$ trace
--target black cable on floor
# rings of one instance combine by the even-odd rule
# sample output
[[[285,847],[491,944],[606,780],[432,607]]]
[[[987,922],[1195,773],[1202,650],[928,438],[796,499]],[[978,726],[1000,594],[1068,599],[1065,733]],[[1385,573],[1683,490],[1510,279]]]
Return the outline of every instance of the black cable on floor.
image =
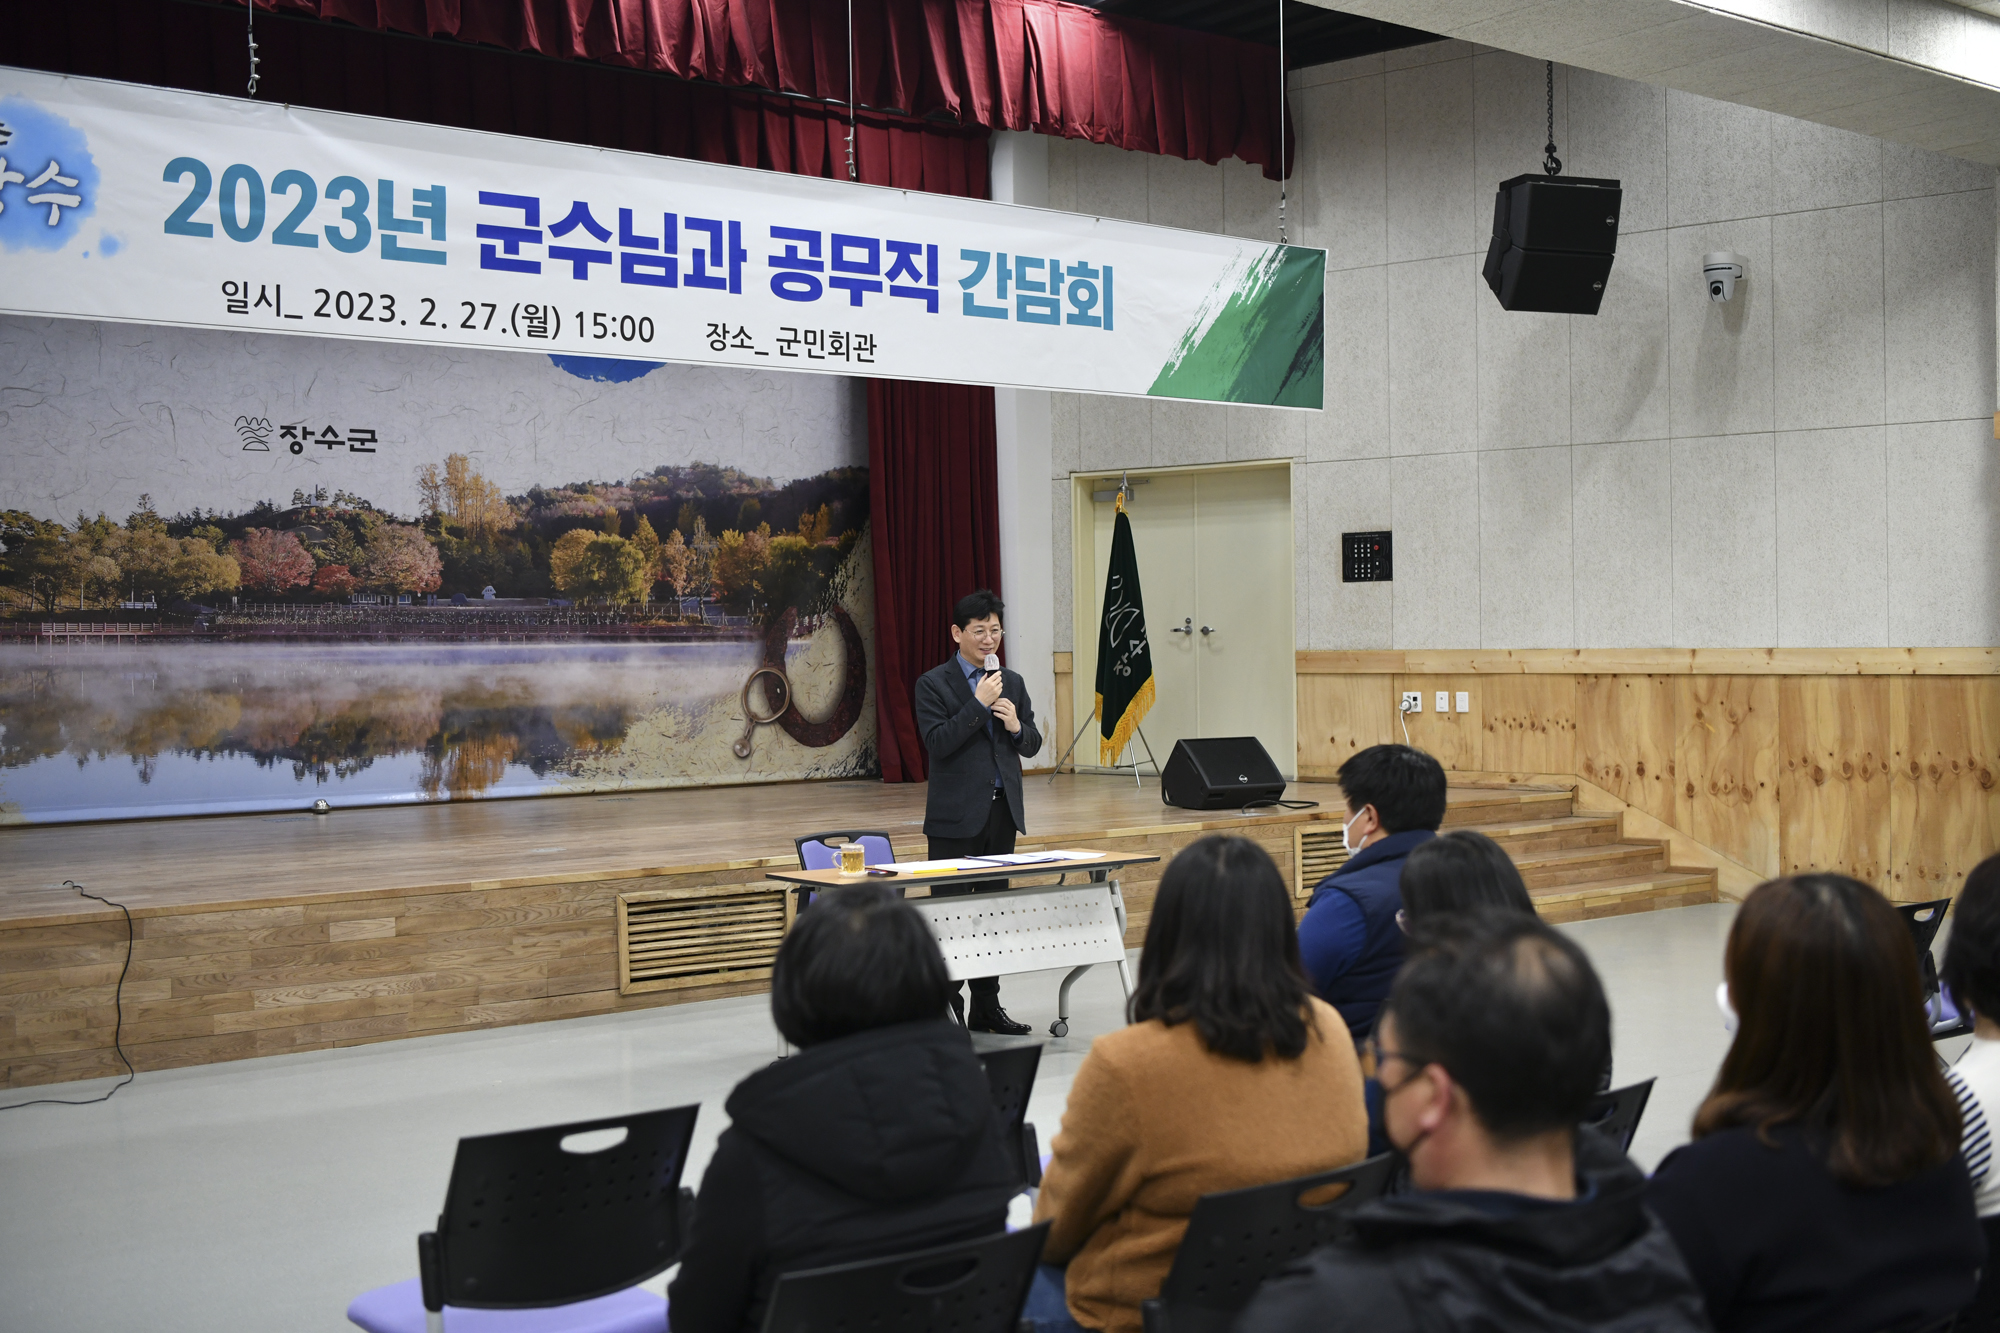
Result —
[[[135,934],[131,913],[126,906],[90,892],[74,882],[65,880],[63,886],[75,890],[82,896],[118,908],[124,915],[127,931],[127,953],[114,994],[116,1021],[114,1031],[114,1050],[127,1069],[126,1076],[101,1096],[80,1100],[43,1098],[0,1106],[0,1112],[43,1104],[82,1106],[108,1101],[115,1092],[135,1080],[137,1073],[122,1048],[122,991],[132,959]]]

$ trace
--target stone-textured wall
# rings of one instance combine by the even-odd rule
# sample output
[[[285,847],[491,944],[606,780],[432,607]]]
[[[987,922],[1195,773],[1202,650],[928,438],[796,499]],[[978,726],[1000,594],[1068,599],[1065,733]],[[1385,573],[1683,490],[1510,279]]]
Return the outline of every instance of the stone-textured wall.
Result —
[[[1995,461],[1994,169],[1764,112],[1583,71],[1556,69],[1556,135],[1567,173],[1623,180],[1622,240],[1602,314],[1595,318],[1502,312],[1479,277],[1498,181],[1539,168],[1545,130],[1542,63],[1453,41],[1298,72],[1291,95],[1300,144],[1288,211],[1293,240],[1327,248],[1327,410],[1314,414],[1057,394],[1053,408],[1057,650],[1072,645],[1067,478],[1071,471],[1289,456],[1297,461],[1297,643],[1303,648],[1992,645],[2000,641],[2000,473]],[[1050,145],[1051,207],[1275,239],[1278,188],[1235,161],[1214,167],[1063,140]],[[1394,529],[1395,581],[1342,585],[1339,532]],[[1749,277],[1727,307],[1707,301],[1699,257],[1718,248],[1744,253]]]

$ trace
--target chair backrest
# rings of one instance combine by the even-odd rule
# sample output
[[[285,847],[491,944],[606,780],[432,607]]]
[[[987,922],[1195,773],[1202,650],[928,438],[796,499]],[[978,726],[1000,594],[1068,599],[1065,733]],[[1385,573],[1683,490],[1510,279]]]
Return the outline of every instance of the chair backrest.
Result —
[[[1936,994],[1939,988],[1936,966],[1931,950],[1952,900],[1947,898],[1920,903],[1900,903],[1894,905],[1909,929],[1918,959],[1926,998]]]
[[[1640,1082],[1602,1094],[1593,1100],[1581,1123],[1609,1137],[1621,1152],[1628,1151],[1656,1080],[1649,1078]]]
[[[824,1333],[828,1330],[949,1330],[953,1333],[1015,1333],[1049,1226],[1047,1222],[1024,1230],[910,1253],[785,1274],[777,1280],[762,1327],[763,1333]]]
[[[1337,1170],[1239,1190],[1203,1195],[1197,1202],[1159,1298],[1168,1322],[1178,1328],[1192,1321],[1173,1315],[1184,1307],[1211,1312],[1239,1312],[1266,1277],[1289,1262],[1336,1239],[1347,1229],[1346,1213],[1383,1194],[1395,1169],[1395,1157],[1384,1154]],[[1308,1205],[1301,1198],[1343,1184],[1349,1187],[1337,1197]]]
[[[891,864],[894,860],[889,834],[879,831],[851,831],[831,830],[795,838],[795,846],[802,870],[810,871],[835,869],[838,865],[838,843],[861,842],[864,850],[864,865]]]
[[[1040,1042],[1023,1041],[1017,1044],[981,1050],[978,1054],[988,1076],[995,1108],[1003,1127],[1003,1137],[1017,1168],[1017,1178],[1026,1186],[1039,1185],[1041,1174],[1038,1143],[1033,1126],[1026,1124],[1025,1117],[1042,1051]]]
[[[418,1238],[425,1305],[497,1309],[551,1306],[612,1294],[658,1274],[677,1261],[683,1242],[680,1208],[681,1178],[699,1106],[693,1105],[632,1115],[460,1139],[437,1231]],[[621,1129],[623,1137],[600,1148],[588,1141],[564,1143],[584,1134],[606,1138]]]

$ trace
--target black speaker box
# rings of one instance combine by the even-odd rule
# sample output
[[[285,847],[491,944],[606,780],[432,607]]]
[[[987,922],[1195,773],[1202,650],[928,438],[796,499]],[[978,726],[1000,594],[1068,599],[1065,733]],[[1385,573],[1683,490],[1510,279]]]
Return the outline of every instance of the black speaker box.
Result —
[[[1496,196],[1494,228],[1483,270],[1485,280],[1506,310],[1597,314],[1615,255],[1622,186],[1617,180],[1522,175],[1502,183]]]
[[[1262,744],[1254,737],[1183,739],[1177,743],[1161,776],[1164,803],[1186,809],[1209,810],[1244,806],[1256,802],[1272,803],[1282,796],[1287,784]]]

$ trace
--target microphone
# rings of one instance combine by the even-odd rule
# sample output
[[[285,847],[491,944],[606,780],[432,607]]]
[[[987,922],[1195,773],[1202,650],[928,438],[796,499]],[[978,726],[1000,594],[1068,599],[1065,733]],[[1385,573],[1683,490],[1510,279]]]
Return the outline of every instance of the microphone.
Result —
[[[989,673],[996,672],[1001,669],[1000,659],[993,653],[988,653],[985,658],[984,665],[984,670]]]

